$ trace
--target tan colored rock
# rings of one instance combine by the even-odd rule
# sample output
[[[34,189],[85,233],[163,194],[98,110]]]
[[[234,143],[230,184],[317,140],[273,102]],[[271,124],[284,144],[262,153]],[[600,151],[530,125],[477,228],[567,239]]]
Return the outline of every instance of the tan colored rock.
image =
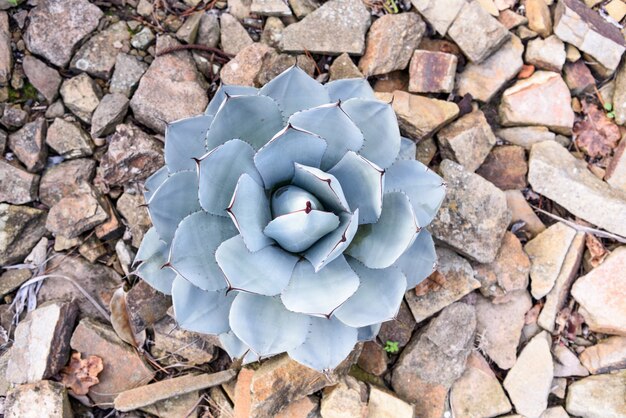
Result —
[[[603,263],[584,276],[580,277],[573,285],[571,294],[580,305],[579,311],[584,317],[586,322],[591,330],[604,333],[626,336],[626,297],[626,276],[624,272],[626,268],[626,245],[617,248],[607,257]]]
[[[526,200],[521,191],[517,190],[507,190],[505,192],[507,201],[507,205],[511,213],[511,225],[520,221],[524,222],[522,229],[529,233],[530,238],[532,238],[547,228],[545,226],[541,220],[535,213]]]
[[[526,16],[528,19],[528,27],[535,32],[544,38],[547,38],[552,32],[552,20],[548,6],[545,0],[525,0],[524,4],[526,9]]]
[[[587,348],[580,354],[580,359],[583,365],[588,369],[591,374],[596,374],[605,373],[624,368],[626,368],[626,337],[613,336],[600,340],[597,344]]]
[[[589,374],[588,370],[582,365],[576,354],[575,354],[562,343],[556,343],[552,349],[553,357],[553,363],[554,377],[588,376]]]
[[[100,102],[102,96],[102,92],[99,86],[86,73],[82,73],[72,78],[64,80],[61,86],[60,91],[65,106],[80,119],[84,122],[89,124],[93,113]]]
[[[64,197],[51,208],[46,223],[46,228],[54,234],[62,235],[68,238],[73,238],[90,229],[102,223],[108,219],[108,215],[94,189],[87,186],[87,189],[79,193]]]
[[[70,159],[84,157],[92,155],[95,147],[92,139],[87,132],[83,130],[79,123],[67,121],[61,118],[55,118],[54,122],[50,125],[47,131],[46,143],[60,155],[66,159]]]
[[[497,17],[500,22],[509,30],[511,30],[528,23],[528,19],[524,16],[513,11],[509,9],[501,10]]]
[[[606,171],[605,178],[606,182],[614,188],[622,191],[626,193],[626,141],[622,140],[615,150],[612,158]]]
[[[570,417],[562,406],[557,406],[555,407],[549,408],[545,410],[539,418],[568,418]]]
[[[96,162],[91,159],[82,158],[74,160],[66,161],[45,170],[40,182],[39,195],[41,202],[50,207],[59,202],[62,198],[79,192],[85,189],[85,183],[90,183],[94,176],[96,167]]]
[[[534,39],[528,42],[525,54],[525,62],[530,65],[534,65],[538,70],[542,70],[558,72],[560,73],[566,60],[565,44],[557,37],[552,35],[544,39]]]
[[[319,406],[319,402],[316,397],[311,396],[307,396],[299,400],[291,402],[277,414],[276,413],[275,418],[308,418],[318,412]]]
[[[521,146],[528,150],[530,150],[535,143],[546,141],[554,141],[556,137],[554,133],[549,131],[548,128],[541,126],[527,126],[523,127],[516,127],[499,129],[495,132],[496,136],[504,140],[509,143]]]
[[[368,410],[367,418],[413,418],[414,414],[413,406],[405,402],[388,392],[380,389],[375,386],[371,386],[369,397]]]
[[[506,190],[515,189],[520,190],[526,188],[527,184],[526,177],[528,166],[524,148],[516,145],[495,146],[485,159],[481,166],[477,169],[476,173],[488,180],[501,189]]]
[[[28,203],[37,199],[40,176],[35,174],[30,173],[20,167],[19,164],[10,164],[0,157],[0,202],[6,202],[14,204],[23,204]]]
[[[612,0],[608,3],[604,7],[609,16],[619,23],[626,15],[626,3],[620,0]]]
[[[455,55],[442,52],[436,52],[421,50],[415,50],[412,57],[409,69],[410,79],[408,88],[410,92],[417,93],[449,93],[453,90],[458,59]]]
[[[351,376],[346,376],[344,379],[340,380],[338,384],[324,389],[320,406],[320,415],[324,418],[366,418],[368,409],[366,403],[367,389],[364,383],[357,380]]]
[[[223,51],[227,53],[227,54],[236,55],[245,48],[254,43],[246,30],[237,19],[228,13],[223,13],[220,17],[221,41]]]
[[[566,408],[568,413],[574,416],[581,416],[587,418],[620,418],[626,416],[626,371],[623,370],[617,373],[593,376],[588,377],[573,383],[569,386],[566,402]]]
[[[42,117],[34,121],[28,123],[18,130],[9,135],[7,144],[9,148],[24,165],[26,169],[32,172],[36,172],[42,169],[45,164],[48,151],[45,142],[47,130],[47,121]]]
[[[8,392],[4,407],[4,416],[7,418],[72,418],[74,417],[66,389],[61,383],[45,380],[35,383],[18,386]]]
[[[448,30],[460,12],[465,2],[462,0],[411,0],[412,4],[419,12],[441,36],[445,36]]]
[[[251,13],[252,13],[264,16],[291,16],[292,12],[287,4],[281,0],[252,0],[251,9],[250,8]]]
[[[354,63],[350,57],[348,53],[343,53],[335,59],[329,69],[329,81],[332,81],[340,79],[353,78],[363,78],[363,75],[359,69]]]
[[[274,50],[270,47],[261,43],[252,43],[240,51],[235,58],[231,60],[224,66],[220,72],[221,81],[227,84],[251,86],[255,86],[255,80],[262,68],[264,59]]]
[[[545,71],[537,71],[531,77],[519,81],[511,87],[504,91],[499,108],[500,119],[503,126],[537,125],[544,126],[561,133],[567,133],[571,131],[574,120],[574,113],[571,107],[571,98],[569,89],[559,74]]]

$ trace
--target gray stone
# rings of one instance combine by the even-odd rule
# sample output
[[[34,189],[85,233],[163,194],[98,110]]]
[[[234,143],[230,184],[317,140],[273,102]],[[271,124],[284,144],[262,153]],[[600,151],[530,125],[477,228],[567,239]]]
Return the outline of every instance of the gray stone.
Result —
[[[132,287],[126,294],[126,307],[132,331],[136,335],[140,333],[166,316],[168,310],[172,305],[172,301],[171,297],[160,292],[151,286],[146,281],[141,280]]]
[[[565,44],[557,37],[553,35],[544,39],[538,38],[528,42],[525,54],[525,60],[527,64],[533,65],[538,69],[557,72],[561,72],[565,63],[566,59]]]
[[[412,0],[411,3],[441,36],[445,36],[449,28],[460,12],[466,0]]]
[[[176,33],[176,38],[183,42],[190,44],[195,43],[198,33],[203,14],[202,12],[197,12],[192,14],[186,18],[183,24]]]
[[[24,110],[18,105],[8,105],[3,107],[2,116],[0,120],[0,124],[4,125],[6,127],[11,130],[19,128],[23,126],[28,118],[28,113]]]
[[[604,180],[614,188],[626,192],[626,142],[620,142],[613,155],[607,168]]]
[[[496,256],[511,216],[507,206],[505,194],[491,183],[476,174],[469,172],[459,165],[449,160],[444,160],[440,167],[444,179],[448,185],[448,192],[440,210],[431,225],[433,235],[439,240],[443,242],[474,260],[483,263],[492,262]]]
[[[247,31],[235,17],[228,13],[224,13],[220,17],[221,43],[223,51],[228,54],[237,55],[242,50],[253,43],[253,41]]]
[[[62,100],[59,99],[53,103],[49,106],[44,114],[46,118],[53,119],[55,118],[64,116],[65,112],[65,109]]]
[[[436,289],[430,290],[424,295],[416,294],[415,290],[411,289],[407,292],[405,297],[409,307],[417,323],[421,322],[472,291],[480,287],[480,283],[474,278],[474,274],[471,266],[469,262],[458,255],[454,252],[444,248],[437,248],[437,254],[438,258],[437,265],[437,272],[443,277],[443,284]]]
[[[620,418],[626,416],[626,371],[622,370],[614,374],[591,376],[575,382],[569,386],[566,401],[566,409],[568,413],[574,416],[581,416],[587,418]]]
[[[22,169],[18,166],[11,164],[0,158],[0,202],[5,202],[18,205],[28,203],[37,199],[38,189],[40,177],[38,175],[30,173]]]
[[[95,190],[87,187],[78,193],[67,196],[61,199],[50,209],[46,223],[46,228],[55,235],[62,235],[68,238],[74,238],[85,232],[106,221],[109,217],[103,206]]]
[[[94,111],[98,105],[102,96],[102,92],[99,86],[86,73],[82,73],[72,78],[67,79],[63,82],[60,90],[65,106],[73,113],[85,123],[91,123],[91,118]]]
[[[306,55],[279,54],[274,51],[270,51],[263,59],[261,68],[255,78],[255,84],[259,86],[263,86],[286,70],[294,65],[296,65],[310,76],[313,77],[316,67],[315,61]]]
[[[45,233],[46,211],[25,206],[16,206],[0,203],[0,265],[8,265],[23,261],[23,260],[42,237]]]
[[[154,344],[150,347],[150,351],[155,358],[159,358],[163,364],[168,365],[180,364],[181,362],[193,365],[199,365],[212,362],[217,356],[218,352],[216,348],[219,342],[218,338],[187,331],[179,328],[173,318],[167,316],[154,325]]]
[[[72,418],[74,417],[66,389],[63,384],[51,381],[44,380],[36,383],[17,386],[8,392],[4,407],[5,418]]]
[[[140,61],[134,56],[120,52],[116,58],[115,69],[111,78],[109,91],[112,93],[118,93],[123,94],[127,97],[130,97],[133,90],[137,85],[142,75],[147,71],[148,66],[145,62]]]
[[[26,55],[23,60],[23,69],[26,76],[30,82],[44,97],[49,103],[53,103],[57,98],[62,79],[58,72],[33,56]]]
[[[96,164],[95,160],[82,158],[63,162],[45,170],[42,176],[39,187],[39,194],[41,202],[50,207],[59,202],[62,198],[76,193],[83,189],[85,184],[89,183],[94,178]]]
[[[32,277],[32,271],[26,268],[22,268],[20,269],[14,269],[6,270],[0,277],[0,296],[3,297],[19,288],[21,285]],[[4,358],[0,359],[0,365],[4,359]],[[2,377],[0,377],[1,382]]]
[[[495,131],[496,136],[511,144],[518,145],[530,150],[535,143],[546,141],[554,141],[556,137],[555,133],[549,131],[548,128],[541,126],[530,126],[526,127],[516,127],[499,129]]]
[[[95,146],[90,136],[82,128],[78,123],[67,121],[57,117],[47,130],[46,143],[58,154],[66,159],[71,159],[84,157],[92,155],[94,150]]]
[[[559,204],[573,214],[589,222],[616,234],[626,236],[626,224],[620,220],[626,219],[626,193],[612,188],[589,171],[585,161],[578,160],[563,147],[554,141],[546,141],[534,145],[530,155],[528,179],[534,191],[543,195]]]
[[[129,46],[130,36],[128,25],[123,21],[113,24],[106,29],[99,32],[82,45],[72,59],[70,65],[70,69],[77,71],[84,71],[91,76],[107,80],[109,79],[116,61],[117,54],[123,50],[128,50]]]
[[[561,343],[557,343],[552,349],[553,357],[553,363],[554,377],[588,376],[589,372],[581,363],[577,356],[569,349]]]
[[[487,58],[509,39],[510,35],[507,29],[476,2],[466,2],[456,18],[448,30],[448,34],[452,40],[456,43],[471,62],[478,63],[483,61]]]
[[[14,344],[12,348],[7,370],[7,379],[14,384],[33,383],[56,375],[68,361],[70,352],[69,341],[77,314],[77,307],[73,302],[65,303],[51,303],[40,307],[29,313],[27,317],[18,324],[15,330]]]
[[[317,0],[287,0],[293,12],[296,16],[300,20],[321,6],[320,2]]]
[[[24,35],[24,40],[29,51],[37,55],[43,56],[49,62],[59,67],[63,67],[69,63],[75,48],[82,40],[96,28],[103,13],[98,7],[85,0],[78,0],[70,2],[63,0],[42,0],[29,14],[29,24]]]
[[[6,132],[4,130],[0,129],[0,156],[4,155],[6,148],[8,136]]]
[[[145,202],[142,194],[132,194],[125,192],[117,201],[117,205],[116,207],[121,216],[126,220],[126,224],[132,237],[132,245],[137,248],[139,247],[144,235],[151,225],[151,223],[147,209],[143,206]]]
[[[47,149],[45,142],[47,127],[47,123],[44,118],[40,118],[27,124],[18,131],[9,135],[8,146],[18,159],[23,163],[27,170],[32,171],[40,171],[44,166],[47,155]]]
[[[365,47],[365,34],[370,24],[370,14],[361,0],[330,0],[314,11],[309,14],[301,21],[287,26],[283,32],[282,49],[287,52],[306,52],[333,55],[337,55],[346,52],[352,55],[362,55]]]
[[[554,33],[563,41],[573,45],[581,51],[591,56],[611,72],[618,68],[622,55],[626,49],[624,38],[619,29],[605,20],[595,11],[590,9],[578,0],[559,0],[554,11]]]
[[[251,0],[227,0],[228,9],[229,13],[235,17],[240,20],[250,18]]]
[[[329,81],[332,81],[340,79],[355,78],[363,78],[363,75],[347,53],[343,53],[334,60],[329,69]]]
[[[8,24],[8,14],[5,12],[0,12],[0,21],[3,23],[0,26],[0,86],[8,85],[10,80],[13,67],[13,56],[11,46],[11,35]]]
[[[264,16],[291,16],[291,10],[285,1],[281,0],[252,0],[251,9],[251,13],[252,13]]]
[[[91,135],[94,137],[101,137],[112,133],[117,125],[121,123],[126,115],[129,107],[129,100],[125,95],[118,93],[112,93],[104,96],[95,110],[92,117]]]
[[[197,70],[191,54],[187,51],[178,52],[156,57],[141,80],[138,88],[131,100],[130,105],[137,121],[160,133],[164,132],[167,123],[180,119],[201,114],[205,109],[208,103],[207,93],[203,85],[202,77]],[[178,45],[176,41],[166,35],[159,37],[157,44],[157,50]]]
[[[621,369],[626,368],[626,337],[613,336],[601,340],[595,345],[586,348],[580,355],[581,362],[590,373],[595,374],[604,373]]]
[[[204,13],[201,19],[196,40],[196,43],[207,46],[212,47],[217,47],[219,43],[220,39],[220,30],[219,21],[216,14],[210,13]]]
[[[130,43],[133,47],[140,50],[144,50],[148,48],[156,38],[154,34],[148,26],[144,27],[137,33],[131,38]]]
[[[280,18],[276,17],[270,17],[266,20],[261,37],[261,42],[273,48],[278,48],[282,39],[282,34],[285,26]]]

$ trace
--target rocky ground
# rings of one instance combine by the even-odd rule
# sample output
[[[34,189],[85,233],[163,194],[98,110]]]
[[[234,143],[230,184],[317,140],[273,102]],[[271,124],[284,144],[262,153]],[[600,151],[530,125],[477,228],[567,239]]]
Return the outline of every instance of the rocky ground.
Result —
[[[0,394],[6,417],[387,417],[565,417],[626,418],[626,139],[626,66],[620,64],[625,48],[623,27],[626,5],[622,0],[415,0],[411,3],[394,0],[227,0],[0,0],[0,257]],[[415,141],[417,159],[437,170],[448,183],[448,196],[431,229],[438,242],[439,265],[433,275],[407,294],[396,319],[384,325],[376,341],[364,343],[335,373],[321,375],[282,356],[244,369],[232,364],[214,338],[179,330],[167,312],[171,301],[131,275],[133,255],[150,223],[141,193],[144,180],[163,164],[163,133],[168,122],[201,113],[220,82],[260,86],[295,63],[321,81],[367,76],[381,99],[392,102],[404,135]]]

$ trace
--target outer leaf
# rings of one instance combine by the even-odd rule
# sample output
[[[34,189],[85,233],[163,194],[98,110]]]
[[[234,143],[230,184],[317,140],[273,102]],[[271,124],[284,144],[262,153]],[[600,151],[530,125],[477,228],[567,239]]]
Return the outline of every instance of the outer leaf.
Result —
[[[231,288],[248,292],[269,296],[279,295],[289,282],[298,258],[275,246],[270,246],[253,253],[247,249],[240,235],[223,242],[217,250],[216,255],[217,262],[224,274]]]
[[[233,303],[230,313],[230,321],[231,327],[236,336],[246,344],[260,356],[275,354],[289,350],[303,343],[309,330],[309,320],[307,316],[286,310],[278,298],[245,293],[239,293]]]
[[[340,225],[333,231],[322,238],[305,252],[304,257],[313,265],[315,272],[317,272],[341,255],[344,251],[351,243],[357,231],[358,225],[359,210],[357,209],[354,214],[344,213],[340,214]]]
[[[167,125],[165,136],[165,162],[170,173],[187,170],[192,170],[196,169],[196,164],[194,160],[200,157],[206,153],[206,134],[214,117],[207,115],[202,115],[180,120]]]
[[[204,290],[213,291],[227,288],[227,283],[215,260],[215,252],[222,242],[236,235],[237,231],[230,219],[212,215],[201,210],[189,216],[180,223],[172,243],[169,263],[176,272],[192,284]]]
[[[357,291],[343,304],[333,314],[346,325],[357,328],[369,326],[391,320],[396,316],[406,289],[406,278],[400,271],[392,267],[384,269],[373,270],[366,267],[355,259],[347,258],[348,263],[360,279],[360,285]]]
[[[424,227],[430,223],[438,211],[445,196],[445,183],[437,174],[421,163],[417,161],[404,160],[395,162],[386,172],[385,185],[385,193],[397,191],[401,191],[407,195],[413,207],[419,226]]]
[[[289,356],[294,360],[308,367],[322,371],[329,371],[337,367],[350,353],[357,342],[357,329],[346,326],[337,319],[333,317],[329,319],[312,317],[311,320],[311,326],[305,342],[301,345],[288,351]]]
[[[230,329],[229,322],[229,313],[236,291],[226,294],[226,290],[214,291],[205,291],[194,286],[180,276],[177,276],[173,283],[172,294],[173,306],[175,317],[180,327],[189,331],[211,334],[218,334],[226,332]]]
[[[200,204],[206,211],[214,215],[225,216],[238,181],[242,174],[247,174],[260,185],[262,181],[253,163],[254,150],[244,142],[234,139],[214,149],[203,157],[199,163],[199,189],[198,193]]]
[[[363,99],[358,98],[348,100],[341,104],[341,107],[348,115],[361,131],[364,136],[364,145],[359,151],[360,155],[382,168],[387,168],[394,162],[400,150],[401,138],[397,118],[390,104],[375,100]]]
[[[353,98],[372,99],[376,99],[374,92],[366,79],[360,78],[356,78],[352,79],[344,79],[332,81],[326,84],[325,86],[329,93],[331,101],[345,101]]]
[[[433,240],[431,234],[426,229],[422,229],[418,235],[415,241],[396,262],[394,265],[402,271],[406,277],[407,281],[407,290],[415,287],[434,272],[437,261],[437,256]]]
[[[328,93],[322,85],[313,79],[301,69],[294,65],[266,84],[259,92],[260,95],[265,95],[274,99],[278,104],[283,113],[286,120],[295,112],[325,104],[330,103],[330,98]]]
[[[379,332],[382,324],[379,323],[374,325],[358,328],[358,342],[366,341],[370,341],[375,339]]]
[[[228,208],[228,213],[239,231],[247,248],[253,252],[257,251],[272,244],[274,242],[263,233],[263,229],[271,221],[271,213],[268,199],[263,188],[247,174],[243,174],[239,179]]]
[[[218,111],[228,96],[249,96],[258,94],[258,89],[253,87],[246,86],[228,85],[221,85],[215,94],[213,98],[209,104],[205,112],[206,115],[214,116]]]
[[[144,198],[145,202],[149,203],[154,193],[163,183],[167,179],[169,174],[168,170],[166,166],[164,166],[151,175],[145,182],[144,185],[145,190],[144,194]]]
[[[207,149],[211,150],[216,147],[232,139],[239,139],[246,142],[257,151],[264,145],[279,131],[283,128],[282,114],[274,100],[266,96],[234,96],[228,97],[215,116],[207,136]]]
[[[135,257],[134,263],[147,260],[155,254],[167,252],[169,250],[169,246],[165,242],[161,241],[154,227],[151,227],[145,234]]]
[[[295,173],[291,183],[298,186],[316,196],[322,203],[326,209],[338,212],[344,211],[349,212],[350,208],[346,199],[341,185],[337,178],[316,168],[295,163]]]
[[[294,163],[298,163],[309,166],[315,167],[319,167],[323,155],[326,149],[326,143],[323,139],[316,135],[305,131],[300,130],[288,125],[264,146],[257,153],[254,157],[255,164],[262,178],[266,189],[270,190],[280,183],[289,181],[294,176]]]
[[[411,205],[407,196],[401,193],[395,192],[384,195],[383,209],[379,221],[375,224],[361,225],[350,247],[346,250],[346,254],[350,255],[370,268],[381,269],[391,266],[408,248],[412,243],[419,231]]]
[[[357,151],[363,146],[363,134],[347,115],[340,107],[337,102],[333,104],[325,105],[295,113],[289,119],[289,123],[297,128],[302,129],[320,136],[327,142],[327,148],[322,159],[321,166],[321,170],[326,170],[335,165],[343,156],[348,150]]]
[[[158,253],[149,258],[141,263],[134,273],[141,278],[157,290],[167,295],[171,294],[172,290],[172,285],[176,275],[171,269],[163,267],[167,262],[167,252],[163,253]]]
[[[315,210],[312,210],[308,213],[303,210],[279,216],[272,220],[264,229],[264,233],[269,237],[273,239],[283,248],[288,251],[297,253],[305,250],[322,237],[336,228],[339,224],[339,218],[333,213]]]
[[[283,292],[281,297],[285,307],[291,311],[305,313],[311,315],[321,315],[328,316],[340,305],[353,295],[359,286],[359,278],[350,267],[343,256],[340,256],[316,273],[312,265],[307,260],[301,260],[296,266],[292,278],[287,287]]]
[[[219,339],[221,346],[228,354],[232,359],[238,358],[239,359],[246,355],[246,353],[250,351],[250,348],[242,341],[236,336],[232,330],[230,330],[227,332],[219,335]]]
[[[198,179],[196,173],[189,171],[182,171],[170,175],[154,193],[149,203],[149,213],[153,224],[161,239],[166,242],[171,242],[175,231],[180,221],[188,215],[201,209],[198,199],[197,189],[198,185]]]
[[[396,160],[415,160],[416,158],[417,147],[416,144],[413,140],[403,137],[401,139],[400,150]]]
[[[359,224],[373,223],[377,221],[382,211],[384,179],[384,170],[356,153],[349,151],[328,173],[335,176],[342,186],[348,203],[350,207],[359,209]]]

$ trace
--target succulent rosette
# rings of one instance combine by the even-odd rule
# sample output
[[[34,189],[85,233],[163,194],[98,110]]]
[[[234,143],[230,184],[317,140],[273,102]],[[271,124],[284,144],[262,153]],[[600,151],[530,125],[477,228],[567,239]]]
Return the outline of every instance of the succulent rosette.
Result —
[[[145,182],[145,197],[153,226],[146,234],[136,256],[138,275],[160,291],[172,295],[175,319],[184,330],[219,335],[222,346],[231,356],[249,362],[285,352],[293,359],[316,370],[331,370],[346,358],[358,341],[374,339],[382,322],[395,318],[405,292],[432,273],[436,259],[432,238],[425,227],[432,221],[446,193],[442,179],[416,160],[398,157],[403,143],[395,114],[389,104],[377,100],[366,79],[337,80],[322,86],[297,67],[290,68],[260,89],[238,86],[221,86],[203,115],[174,122],[167,126],[165,142],[165,165]]]

